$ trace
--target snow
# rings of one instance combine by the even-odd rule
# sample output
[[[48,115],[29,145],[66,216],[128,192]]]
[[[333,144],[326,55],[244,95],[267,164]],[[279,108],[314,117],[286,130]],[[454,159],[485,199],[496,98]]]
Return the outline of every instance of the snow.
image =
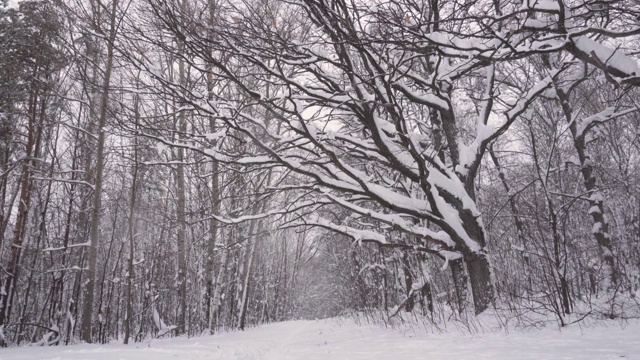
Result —
[[[417,90],[412,90],[408,84],[398,82],[394,84],[412,97],[414,101],[421,102],[440,109],[449,109],[449,105],[446,101],[434,94]]]
[[[602,223],[600,222],[595,222],[592,227],[592,234],[597,234],[601,232],[602,232]]]
[[[550,27],[553,23],[547,19],[542,19],[526,18],[525,22],[524,23],[524,27],[540,29],[544,29]]]
[[[226,132],[226,129],[213,133],[208,133],[204,134],[204,136],[207,140],[214,141],[219,139],[225,136]]]
[[[600,209],[599,206],[595,205],[589,208],[588,213],[590,215],[600,213]]]
[[[567,163],[580,167],[581,165],[581,164],[577,156],[573,155],[572,155],[566,160],[566,164]]]
[[[44,249],[40,250],[43,252],[48,252],[61,250],[65,250],[69,248],[78,247],[86,247],[90,246],[90,242],[83,242],[85,243],[71,244],[65,247],[55,247],[57,248],[52,247],[48,247]]]
[[[548,87],[553,83],[553,79],[559,70],[555,70],[553,73],[537,83],[523,96],[518,99],[513,107],[509,110],[506,113],[508,119],[511,119],[523,112],[527,107],[530,102],[541,93]]]
[[[317,217],[319,218],[307,220],[305,223],[311,225],[315,225],[325,227],[347,235],[352,237],[358,242],[365,240],[369,240],[378,242],[382,244],[386,244],[387,242],[386,237],[382,234],[370,230],[358,229],[342,225],[338,225],[331,222],[325,219]]]
[[[436,185],[431,188],[431,192],[438,209],[444,220],[466,244],[469,249],[474,252],[478,252],[482,250],[480,245],[468,235],[463,226],[457,209],[456,209],[451,205],[440,195],[438,187],[447,183],[444,181],[433,181],[436,179],[432,177],[437,172],[431,171],[429,175],[429,181]],[[446,191],[455,196],[463,202],[463,206],[467,209],[471,206],[470,210],[475,214],[477,211],[467,200],[466,192],[461,189],[454,189],[454,191],[445,188]],[[457,178],[454,177],[448,177],[452,181],[448,185],[455,184],[453,180]]]
[[[15,0],[8,0],[6,4],[7,5],[3,5],[4,1],[0,1],[0,10],[8,11],[11,10],[18,10],[21,2],[23,1]]]
[[[586,54],[595,55],[599,61],[630,76],[633,75],[640,75],[640,68],[636,61],[618,49],[612,49],[586,36],[580,36],[572,40],[573,42],[578,49]]]
[[[405,229],[407,231],[428,238],[432,238],[445,244],[450,247],[455,247],[455,244],[448,234],[443,231],[434,231],[426,227],[416,226],[402,218],[402,216],[398,214],[385,214],[359,206],[343,199],[330,193],[325,193],[325,196],[334,202],[357,213],[364,214],[370,217],[390,224],[394,224]],[[346,231],[346,227],[345,229],[339,231]],[[361,239],[365,239],[368,237],[360,238]],[[319,224],[323,226],[327,224]]]
[[[603,202],[603,197],[601,193],[597,192],[593,192],[589,197],[589,200],[590,202],[601,203]]]
[[[155,147],[158,154],[161,155],[162,155],[163,152],[168,149],[168,146],[165,144],[161,142],[158,142]]]
[[[525,0],[520,10],[523,11],[530,10],[534,10],[546,12],[559,12],[560,8],[558,2],[554,0]]]
[[[609,107],[596,114],[587,117],[583,119],[573,119],[577,122],[576,136],[584,136],[585,132],[592,127],[595,123],[603,123],[610,120],[633,113],[639,110],[639,107],[630,108],[622,111],[616,112],[614,107]]]
[[[423,329],[387,329],[374,325],[358,326],[350,319],[329,319],[316,321],[294,321],[265,325],[244,331],[191,338],[155,339],[129,345],[116,344],[59,346],[45,349],[38,347],[8,348],[0,350],[0,359],[5,360],[157,360],[244,359],[277,360],[300,359],[309,360],[338,359],[361,360],[383,360],[414,359],[445,360],[563,359],[604,360],[613,359],[638,360],[640,356],[640,323],[623,323],[611,321],[592,327],[582,327],[574,325],[561,331],[552,326],[539,330],[499,332],[481,332],[473,334],[466,334],[453,328],[444,333],[429,333]]]
[[[153,315],[153,320],[155,325],[158,330],[158,336],[162,336],[170,332],[174,329],[178,327],[174,325],[167,326],[164,322],[160,317],[155,307],[155,306],[152,305]]]
[[[425,37],[436,43],[451,46],[452,48],[463,49],[476,49],[478,44],[473,41],[475,39],[458,36],[450,33],[444,32],[435,31],[425,35]]]

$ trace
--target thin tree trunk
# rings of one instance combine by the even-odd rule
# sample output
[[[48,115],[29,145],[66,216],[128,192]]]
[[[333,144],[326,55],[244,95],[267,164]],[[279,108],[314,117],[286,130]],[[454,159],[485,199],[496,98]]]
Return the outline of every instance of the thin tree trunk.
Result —
[[[104,296],[104,292],[105,280],[107,273],[107,268],[111,259],[111,256],[115,240],[115,233],[119,212],[119,207],[116,207],[113,219],[111,226],[111,235],[110,239],[108,243],[108,247],[104,263],[102,272],[102,276],[100,280],[100,287],[98,299],[98,303],[97,307],[99,319],[98,332],[98,337],[97,341],[102,343],[104,326],[103,328],[104,320],[103,310]]]
[[[221,304],[222,284],[226,276],[227,269],[228,255],[229,250],[228,247],[228,237],[223,234],[222,239],[222,245],[221,243],[222,252],[220,261],[220,265],[213,290],[213,294],[211,302],[212,303],[211,318],[211,325],[210,327],[214,332],[218,325],[219,316]]]
[[[184,162],[184,150],[178,147],[176,159],[178,163],[177,168],[176,184],[177,188],[177,213],[178,231],[177,235],[178,275],[178,280],[179,284],[178,291],[179,304],[178,315],[178,333],[184,333],[186,330],[186,288],[187,282],[186,277],[187,273],[186,268],[186,199]],[[181,133],[186,125],[183,112],[179,116],[179,128]]]
[[[218,221],[212,216],[209,225],[209,238],[207,244],[207,254],[205,270],[206,296],[206,323],[211,332],[212,319],[211,306],[213,291],[213,274],[214,264],[215,246],[217,238],[218,228]],[[217,215],[219,214],[219,175],[218,177],[219,167],[218,162],[214,160],[211,167],[212,171],[211,188],[212,205],[211,209],[212,215]]]
[[[412,274],[410,270],[410,266],[407,252],[403,250],[402,257],[402,268],[404,277],[405,287],[405,295],[407,296],[407,300],[403,309],[407,312],[411,312],[413,309],[415,304],[413,295],[411,296],[412,292],[413,282],[413,278]]]
[[[28,303],[30,299],[30,293],[37,262],[40,255],[40,244],[44,241],[46,234],[47,223],[46,223],[49,206],[51,199],[53,181],[49,181],[47,185],[45,199],[41,209],[40,210],[40,219],[38,227],[38,233],[36,239],[36,244],[32,251],[34,252],[31,261],[27,290],[24,297],[25,299],[25,305],[21,314],[20,317],[24,321],[28,307]],[[43,122],[46,104],[44,98],[41,103],[41,112],[38,139],[36,142],[36,149],[35,158],[39,158],[40,156],[41,139],[43,131]],[[49,178],[53,177],[55,160],[52,160],[49,170]],[[57,142],[55,140],[51,143],[54,145],[52,158],[56,159],[56,146]],[[23,324],[19,328],[19,334],[23,334]],[[33,297],[34,302],[37,301],[37,297]],[[53,291],[50,291],[50,296],[53,296]],[[18,340],[18,344],[20,343],[21,339],[19,336]],[[42,310],[44,314],[45,306],[43,306]],[[38,308],[34,304],[34,309]],[[53,304],[53,297],[51,301]]]
[[[88,251],[88,266],[81,326],[82,330],[81,339],[87,342],[92,342],[92,323],[95,281],[97,256],[97,246],[99,233],[101,200],[104,160],[104,141],[105,137],[104,130],[106,124],[107,108],[109,98],[111,74],[113,66],[114,44],[116,34],[117,0],[113,0],[110,18],[110,31],[107,43],[107,62],[103,81],[101,99],[99,112],[97,150],[96,155],[96,174],[91,214],[91,222],[90,243]]]
[[[179,304],[177,324],[177,333],[185,333],[187,330],[186,316],[187,306],[187,276],[186,253],[186,194],[184,161],[185,159],[183,147],[179,147],[176,151],[177,169],[177,177],[176,181],[177,189],[177,207],[176,212],[178,224],[177,242],[178,270],[178,298]],[[178,115],[177,132],[178,142],[186,131],[186,120],[184,111],[180,111]],[[186,89],[186,82],[185,63],[181,58],[178,60],[179,82],[181,88]],[[184,17],[187,7],[187,0],[183,0],[180,5],[182,14]],[[178,54],[182,54],[184,50],[184,45],[182,41],[178,40]]]
[[[209,223],[209,238],[207,242],[206,253],[205,278],[205,283],[206,289],[205,293],[206,299],[206,325],[209,329],[210,334],[212,331],[212,311],[213,281],[215,246],[218,234],[218,221],[212,216],[219,215],[220,209],[219,162],[212,158],[211,169],[211,217]],[[213,101],[214,92],[211,74],[209,74],[207,86],[209,101]],[[209,118],[209,129],[211,133],[215,133],[217,129],[214,118]],[[213,2],[210,6],[210,17],[213,18]],[[215,139],[212,143],[213,148],[217,145],[217,142]]]
[[[449,266],[451,269],[452,276],[456,299],[457,310],[462,314],[465,310],[467,301],[468,294],[467,289],[468,280],[463,260],[461,259],[449,260]]]
[[[20,199],[18,205],[15,229],[8,263],[5,271],[5,275],[0,294],[0,327],[8,322],[10,316],[18,278],[19,266],[22,251],[23,241],[31,203],[32,188],[31,171],[31,166],[35,165],[32,158],[37,151],[36,147],[38,142],[39,135],[37,135],[37,115],[39,92],[34,80],[30,96],[30,112],[26,148],[25,150],[26,156],[22,167]],[[38,71],[37,65],[34,69],[34,79]]]
[[[128,345],[131,332],[131,322],[133,314],[132,297],[132,285],[134,277],[134,246],[135,224],[134,213],[136,202],[136,195],[138,180],[138,155],[137,138],[134,138],[134,159],[130,200],[129,205],[128,228],[129,250],[127,269],[127,279],[125,301],[126,310],[124,322],[124,336],[123,343]],[[135,105],[136,124],[138,120],[138,97],[136,96]]]
[[[552,267],[554,281],[558,280],[560,282],[559,286],[556,284],[559,299],[561,304],[563,314],[571,314],[571,309],[568,285],[564,272],[566,271],[565,266],[561,258],[560,251],[562,240],[563,240],[558,228],[558,220],[556,210],[548,189],[546,181],[542,175],[542,169],[539,163],[539,158],[533,129],[529,127],[530,138],[532,147],[533,159],[537,171],[538,177],[543,189],[549,216],[549,220],[551,228],[553,245]],[[563,322],[563,318],[559,319]]]
[[[249,247],[245,253],[244,278],[242,282],[242,292],[239,301],[238,327],[242,330],[244,330],[246,321],[246,317],[248,302],[249,286],[255,253],[256,245],[260,238],[262,237],[263,221],[257,219],[258,225],[258,230],[255,236],[251,233],[254,228],[253,223],[250,227],[249,235],[251,238]]]
[[[597,181],[594,175],[593,167],[585,141],[585,133],[578,133],[578,125],[574,118],[568,95],[558,87],[556,91],[560,100],[565,117],[569,124],[569,128],[572,135],[573,143],[577,153],[580,166],[580,173],[582,177],[585,188],[589,196],[589,208],[588,213],[592,220],[592,233],[598,246],[603,263],[603,267],[605,282],[605,290],[610,291],[616,288],[619,276],[615,264],[612,242],[609,233],[609,224],[604,214],[604,198],[597,186]]]
[[[241,296],[239,305],[238,326],[241,330],[244,330],[246,321],[246,316],[248,304],[249,285],[255,252],[256,245],[263,236],[264,225],[264,221],[261,219],[257,221],[257,232],[254,237],[253,232],[255,221],[252,221],[248,236],[252,237],[250,246],[246,254],[244,270],[245,269]],[[268,205],[268,199],[263,199],[261,204],[257,204],[254,208],[254,214],[264,213]],[[270,187],[272,176],[272,169],[269,169],[266,174],[266,178],[264,183],[266,188]]]
[[[503,172],[498,159],[493,149],[493,145],[491,145],[489,149],[489,153],[493,163],[496,168],[498,175],[507,195],[512,214],[516,228],[517,237],[519,242],[522,247],[521,253],[523,262],[522,261],[523,270],[527,279],[527,290],[528,292],[532,291],[532,281],[530,267],[530,262],[528,244],[525,235],[525,226],[521,218],[515,197],[510,194],[510,188],[505,175]]]

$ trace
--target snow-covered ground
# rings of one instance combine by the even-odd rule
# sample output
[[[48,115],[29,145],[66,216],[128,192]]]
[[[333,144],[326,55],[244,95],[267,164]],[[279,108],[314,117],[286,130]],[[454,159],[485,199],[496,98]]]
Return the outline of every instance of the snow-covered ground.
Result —
[[[280,360],[295,359],[306,360],[329,359],[371,360],[384,359],[398,360],[425,359],[433,360],[480,359],[500,360],[505,359],[590,359],[597,360],[620,359],[640,359],[640,323],[621,324],[617,322],[610,322],[587,328],[573,327],[560,331],[556,328],[515,332],[468,335],[458,334],[431,334],[385,329],[375,326],[358,326],[353,321],[332,319],[317,321],[295,321],[266,325],[240,332],[225,333],[188,339],[180,338],[151,340],[127,346],[119,344],[101,345],[83,345],[52,347],[29,347],[0,349],[0,360],[75,360],[79,359],[114,360],[152,360],[249,359]]]

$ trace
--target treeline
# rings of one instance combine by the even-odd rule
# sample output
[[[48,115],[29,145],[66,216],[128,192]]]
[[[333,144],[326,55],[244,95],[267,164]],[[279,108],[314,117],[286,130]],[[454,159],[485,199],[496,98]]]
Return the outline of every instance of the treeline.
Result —
[[[297,1],[254,0],[242,2],[175,0],[0,1],[0,341],[5,345],[124,341],[128,343],[155,336],[196,335],[286,319],[335,316],[352,311],[373,311],[391,319],[400,311],[412,311],[436,323],[493,310],[524,320],[543,314],[564,325],[584,316],[632,318],[640,314],[640,138],[637,100],[640,70],[633,51],[638,45],[640,7],[633,1],[452,2],[403,0],[391,2]]]

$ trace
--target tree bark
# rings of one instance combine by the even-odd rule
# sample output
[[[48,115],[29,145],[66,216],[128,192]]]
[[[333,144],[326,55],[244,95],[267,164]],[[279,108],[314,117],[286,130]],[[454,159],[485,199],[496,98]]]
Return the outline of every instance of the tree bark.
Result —
[[[96,174],[91,214],[91,228],[87,262],[88,266],[84,301],[83,300],[82,327],[81,339],[90,343],[92,340],[92,325],[94,294],[96,270],[97,254],[97,246],[99,234],[103,169],[104,165],[104,142],[105,138],[104,129],[106,123],[107,111],[107,107],[109,99],[111,75],[113,66],[114,46],[115,37],[116,37],[117,0],[113,0],[110,18],[110,22],[109,37],[107,43],[107,60],[103,82],[99,113],[97,149],[96,154]]]
[[[134,138],[134,162],[132,172],[132,180],[129,206],[128,227],[129,252],[127,264],[127,281],[125,295],[125,302],[126,310],[124,322],[124,336],[123,343],[128,345],[131,332],[131,323],[133,314],[132,297],[133,293],[132,291],[134,275],[134,247],[135,225],[135,217],[134,215],[136,203],[136,199],[138,180],[138,157],[137,138]],[[138,100],[136,96],[135,108],[136,116],[136,120],[137,122],[138,106]]]
[[[227,238],[223,233],[221,247],[222,251],[219,270],[215,281],[215,285],[213,289],[213,294],[211,302],[212,304],[210,325],[210,329],[214,332],[218,325],[219,315],[221,304],[222,284],[226,276],[228,255],[228,242]]]
[[[210,330],[211,331],[212,320],[211,305],[213,293],[213,274],[214,266],[215,246],[217,238],[218,228],[218,222],[212,215],[209,225],[209,238],[207,242],[207,256],[205,270],[206,296],[206,323]],[[218,177],[219,167],[217,161],[213,160],[211,167],[212,171],[211,188],[212,205],[211,208],[212,214],[219,215],[219,175]]]
[[[178,268],[178,297],[179,301],[178,318],[178,333],[184,333],[186,330],[186,295],[187,276],[186,255],[186,193],[184,163],[184,150],[178,147],[176,159],[178,163],[177,166],[176,182],[177,190],[177,207],[176,211],[178,225],[177,242]],[[186,127],[186,122],[184,118],[184,114],[180,113],[178,127],[180,132],[184,131]]]
[[[580,173],[582,177],[584,185],[588,195],[589,207],[588,213],[592,220],[592,233],[595,239],[599,249],[600,256],[603,262],[604,278],[606,279],[604,288],[609,292],[617,286],[619,276],[615,264],[612,242],[609,233],[609,224],[604,215],[604,198],[597,186],[597,181],[594,175],[594,171],[589,152],[586,145],[584,133],[578,133],[577,122],[573,118],[573,114],[568,95],[558,88],[556,90],[566,119],[570,124],[569,128],[572,135],[573,144],[578,156],[580,167]]]
[[[488,256],[483,252],[473,252],[464,256],[464,260],[468,270],[473,299],[474,303],[475,313],[479,314],[486,310],[491,304],[494,299],[494,291],[491,273],[492,271]]]
[[[33,73],[34,80],[31,85],[29,104],[29,115],[27,135],[27,140],[20,181],[20,192],[15,229],[8,263],[6,269],[0,293],[0,326],[5,325],[9,320],[12,308],[19,272],[19,266],[22,253],[23,241],[31,203],[32,189],[31,168],[36,165],[33,159],[34,155],[38,153],[39,140],[42,132],[42,122],[44,118],[44,102],[41,104],[40,118],[38,121],[38,110],[39,90],[35,80],[39,67],[35,66]]]
[[[468,280],[466,271],[464,267],[464,263],[463,259],[456,259],[454,260],[449,260],[449,266],[451,270],[455,294],[456,299],[455,299],[457,307],[458,312],[462,314],[465,310],[467,301],[468,294],[467,290]]]

